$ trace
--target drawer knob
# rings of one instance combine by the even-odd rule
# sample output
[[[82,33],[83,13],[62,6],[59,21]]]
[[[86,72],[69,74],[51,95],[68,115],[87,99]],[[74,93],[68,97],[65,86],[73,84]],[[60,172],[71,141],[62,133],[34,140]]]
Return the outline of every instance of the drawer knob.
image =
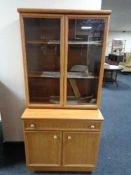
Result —
[[[67,137],[69,141],[70,140],[73,138],[70,136]]]
[[[53,137],[55,141],[58,137],[56,136],[58,135],[55,135]]]
[[[31,123],[33,124],[30,124],[30,128],[35,128],[35,124]]]
[[[95,128],[95,125],[92,125],[90,126],[92,130],[93,129]]]

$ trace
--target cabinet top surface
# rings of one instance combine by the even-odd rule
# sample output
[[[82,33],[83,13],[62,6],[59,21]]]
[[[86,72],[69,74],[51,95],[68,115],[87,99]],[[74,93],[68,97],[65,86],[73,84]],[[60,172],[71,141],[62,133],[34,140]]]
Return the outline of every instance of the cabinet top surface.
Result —
[[[19,8],[16,10],[20,13],[52,13],[56,14],[54,13],[61,14],[84,14],[91,15],[89,14],[93,15],[91,14],[100,15],[109,15],[113,12],[110,10],[82,10],[66,9],[40,9],[24,8]]]
[[[101,110],[81,110],[65,109],[32,109],[26,108],[22,116],[22,119],[81,119],[85,120],[83,119],[96,120],[102,120],[104,119],[100,111]]]

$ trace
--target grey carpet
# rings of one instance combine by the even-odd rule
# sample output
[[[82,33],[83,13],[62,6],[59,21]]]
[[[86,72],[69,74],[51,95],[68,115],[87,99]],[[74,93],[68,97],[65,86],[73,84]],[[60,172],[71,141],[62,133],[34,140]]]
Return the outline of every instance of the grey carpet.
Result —
[[[112,84],[106,84],[103,88],[102,97],[101,110],[105,118],[101,139],[99,155],[96,172],[90,174],[95,175],[131,175],[131,74],[125,75],[119,74],[118,79],[119,88]],[[0,175],[48,175],[52,173],[33,173],[28,171],[25,165],[24,158],[24,153],[23,146],[15,147],[15,146],[4,148],[4,152],[1,145],[0,154]],[[75,173],[53,173],[55,175],[62,174],[67,175],[65,174],[71,175]],[[82,174],[84,173],[76,173],[78,174]],[[90,173],[85,173],[86,175]]]

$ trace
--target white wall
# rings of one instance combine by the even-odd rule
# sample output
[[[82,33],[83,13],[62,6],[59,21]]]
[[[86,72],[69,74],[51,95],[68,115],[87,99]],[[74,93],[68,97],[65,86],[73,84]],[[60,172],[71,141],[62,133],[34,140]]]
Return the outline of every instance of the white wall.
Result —
[[[20,34],[19,21],[18,17],[17,8],[51,8],[74,9],[101,9],[101,0],[0,0],[0,82],[0,110],[2,114],[3,127],[4,135],[4,141],[19,141],[23,140],[22,128],[21,115],[24,110],[25,106],[24,80],[23,71],[22,55],[21,46]]]
[[[109,32],[108,36],[107,49],[106,54],[107,56],[110,52],[111,54],[112,40],[117,38],[118,40],[118,38],[124,40],[126,40],[125,51],[126,52],[131,52],[131,32],[120,32],[114,31],[116,32],[111,31],[113,32]]]

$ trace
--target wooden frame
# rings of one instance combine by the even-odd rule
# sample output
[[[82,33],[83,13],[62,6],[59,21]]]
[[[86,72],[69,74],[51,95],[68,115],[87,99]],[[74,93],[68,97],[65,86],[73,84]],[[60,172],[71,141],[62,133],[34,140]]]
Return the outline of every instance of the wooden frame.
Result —
[[[83,15],[81,14],[87,15],[85,14],[90,15],[90,14],[93,15],[109,15],[113,12],[110,10],[81,10],[65,9],[39,9],[23,8],[19,8],[16,10],[20,13],[38,13],[53,14],[79,14]]]
[[[54,107],[59,108],[63,106],[63,77],[64,77],[63,73],[64,73],[62,61],[64,56],[64,41],[63,37],[64,29],[64,16],[62,15],[43,14],[33,14],[23,13],[25,14],[20,14],[21,34],[22,32],[22,42],[23,58],[24,67],[25,83],[25,87],[26,101],[26,105],[30,107],[47,107],[51,108]],[[27,65],[26,50],[25,43],[25,39],[24,22],[24,18],[37,18],[60,19],[60,50],[60,81],[60,104],[48,104],[30,103],[29,96],[29,89],[28,82]]]
[[[64,91],[64,105],[65,103],[64,107],[67,108],[74,108],[91,109],[96,109],[100,107],[101,90],[102,88],[103,79],[104,67],[105,57],[106,45],[107,37],[107,33],[109,29],[109,16],[103,15],[104,16],[88,15],[76,15],[78,16],[72,15],[66,15],[65,20],[65,64],[64,62],[65,66],[65,70],[66,68],[65,73],[64,82],[65,86]],[[102,50],[101,61],[99,77],[98,88],[97,94],[97,98],[96,105],[95,104],[91,105],[90,104],[84,105],[68,105],[66,101],[67,93],[67,88],[66,90],[67,84],[67,73],[68,57],[68,36],[67,38],[68,34],[68,23],[69,19],[86,19],[84,18],[89,19],[103,19],[105,20],[105,24],[103,44]]]

